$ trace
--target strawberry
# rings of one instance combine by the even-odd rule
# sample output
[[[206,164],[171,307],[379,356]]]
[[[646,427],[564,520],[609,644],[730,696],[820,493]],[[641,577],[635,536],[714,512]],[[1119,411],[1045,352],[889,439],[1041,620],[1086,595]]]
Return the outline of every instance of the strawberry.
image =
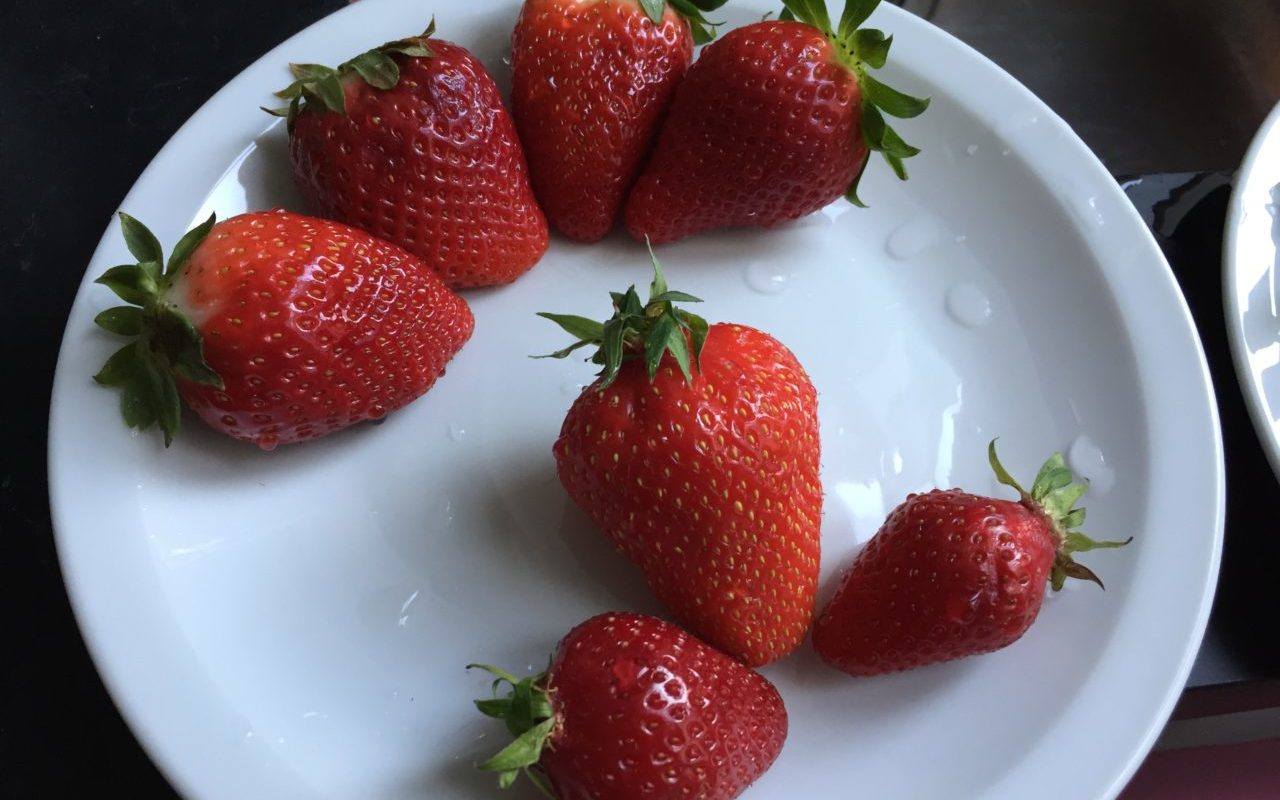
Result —
[[[630,235],[660,243],[728,225],[769,227],[811,213],[843,195],[858,206],[857,185],[872,151],[880,152],[901,180],[907,177],[902,160],[920,151],[906,144],[885,121],[884,115],[913,118],[925,110],[929,100],[910,97],[886,86],[868,72],[884,65],[892,39],[876,29],[859,29],[879,0],[848,0],[838,27],[833,30],[823,0],[785,0],[784,19],[758,22],[734,30],[706,47],[679,87],[651,158],[628,198],[624,217]]]
[[[396,247],[345,225],[281,211],[246,213],[215,224],[213,216],[180,239],[166,265],[159,241],[145,226],[122,212],[120,217],[126,243],[139,264],[116,266],[97,279],[130,304],[105,310],[94,320],[107,331],[134,338],[111,356],[95,378],[99,383],[122,388],[122,413],[128,426],[143,430],[158,421],[168,447],[180,426],[180,397],[211,426],[235,438],[257,443],[263,449],[321,436],[366,419],[378,419],[425,393],[472,333],[473,317],[465,302],[445,286],[423,262]]]
[[[315,214],[357,227],[391,242],[426,261],[453,288],[509,283],[534,265],[549,246],[546,221],[533,196],[520,143],[492,77],[472,54],[456,44],[431,38],[435,22],[420,36],[389,43],[333,68],[309,64],[290,65],[296,81],[277,95],[290,101],[288,108],[271,112],[287,116],[294,179],[304,198]]]
[[[1122,546],[1128,542],[1094,541],[1075,529],[1084,521],[1084,509],[1074,507],[1087,485],[1075,482],[1060,453],[1052,456],[1041,468],[1029,492],[1023,489],[997,460],[994,440],[989,447],[989,461],[999,481],[1020,493],[1018,502],[977,496],[955,489],[910,495],[889,517],[842,577],[835,594],[815,623],[812,641],[817,652],[829,665],[855,676],[876,675],[997,650],[1017,641],[1037,618],[1048,582],[1057,591],[1069,577],[1102,583],[1092,571],[1072,559],[1075,552]]]
[[[710,30],[694,1],[710,11],[723,0],[603,0],[525,0],[512,37],[512,112],[527,154],[534,189],[552,225],[572,239],[588,242],[601,239],[611,228],[651,144],[676,87],[692,59],[693,44],[711,40]]]
[[[768,769],[783,748],[788,726],[787,713],[778,692],[769,681],[668,622],[639,614],[607,613],[582,622],[560,641],[547,672],[521,679],[493,667],[472,664],[496,675],[494,698],[475,701],[481,713],[504,720],[516,740],[479,768],[500,773],[500,785],[507,788],[523,771],[550,796],[564,800],[684,800],[727,800],[738,796]],[[505,698],[495,694],[503,682],[512,686]]]
[[[615,315],[604,324],[576,316],[543,314],[580,340],[552,356],[562,357],[585,345],[599,346],[593,360],[603,366],[599,378],[573,402],[554,447],[558,475],[570,498],[602,529],[624,556],[638,565],[655,594],[693,634],[750,665],[761,665],[785,656],[801,643],[813,616],[819,563],[822,494],[819,479],[819,437],[815,389],[793,353],[770,335],[739,324],[712,324],[672,305],[698,299],[669,289],[656,259],[648,304],[642,304],[634,288],[613,295]]]

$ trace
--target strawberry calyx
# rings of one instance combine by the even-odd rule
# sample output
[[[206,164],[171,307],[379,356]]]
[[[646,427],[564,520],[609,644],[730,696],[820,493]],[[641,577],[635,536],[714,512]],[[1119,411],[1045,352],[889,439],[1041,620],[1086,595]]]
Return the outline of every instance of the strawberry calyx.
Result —
[[[1073,559],[1074,553],[1098,549],[1122,547],[1132,541],[1132,537],[1123,541],[1105,540],[1094,540],[1077,529],[1085,520],[1085,509],[1075,505],[1088,489],[1087,481],[1076,482],[1074,473],[1066,466],[1062,453],[1056,452],[1042,465],[1029,491],[1025,489],[1011,476],[998,459],[996,452],[996,439],[989,443],[988,454],[989,462],[999,482],[1018,491],[1021,503],[1028,508],[1043,515],[1049,523],[1057,545],[1057,553],[1050,574],[1050,584],[1056,592],[1063,587],[1067,578],[1088,580],[1105,589],[1103,583],[1093,571]]]
[[[203,358],[203,337],[187,317],[164,296],[175,276],[216,223],[215,214],[182,237],[166,261],[159,241],[145,225],[123,212],[118,213],[126,245],[138,262],[112,267],[94,282],[106,286],[129,305],[111,307],[95,316],[95,324],[110,332],[131,339],[111,356],[93,379],[101,385],[121,388],[121,412],[127,426],[142,431],[157,422],[162,430],[166,447],[170,445],[180,425],[181,405],[176,379],[222,388],[223,380]]]
[[[699,45],[713,41],[717,29],[724,22],[710,22],[702,13],[716,10],[725,4],[726,0],[664,0],[637,0],[646,15],[656,24],[661,24],[666,4],[668,5],[689,24],[694,44]]]
[[[901,181],[909,178],[903,161],[918,154],[920,149],[906,143],[885,119],[886,115],[901,119],[915,118],[927,109],[931,99],[913,97],[890,87],[872,76],[868,70],[882,68],[886,62],[893,38],[876,29],[860,27],[877,7],[881,0],[846,0],[842,16],[834,29],[824,0],[783,0],[784,10],[778,18],[803,22],[819,29],[832,44],[841,63],[853,72],[861,91],[861,135],[868,149],[867,157],[845,194],[847,200],[857,206],[866,207],[856,193],[872,151],[879,152]]]
[[[500,788],[509,788],[522,772],[548,797],[554,800],[555,796],[545,775],[538,765],[543,750],[555,731],[556,719],[546,684],[547,672],[519,678],[504,670],[483,664],[468,664],[467,669],[481,669],[495,676],[492,686],[493,697],[473,701],[483,715],[503,721],[514,740],[489,759],[477,765],[480,770],[498,772]],[[498,691],[504,683],[512,687],[504,696],[499,696]]]
[[[684,292],[669,289],[660,264],[650,246],[649,253],[654,273],[647,302],[641,301],[634,284],[624,292],[611,292],[614,314],[604,323],[581,316],[541,312],[537,315],[550,320],[579,340],[570,346],[538,358],[563,358],[582,347],[593,346],[597,348],[587,360],[602,366],[597,389],[603,391],[616,379],[624,361],[643,357],[651,381],[655,378],[664,355],[671,354],[688,383],[692,383],[691,362],[697,365],[709,328],[706,319],[674,306],[674,302],[702,302],[699,298]]]
[[[334,112],[345,115],[346,109],[343,81],[353,75],[380,90],[388,90],[396,86],[400,78],[400,69],[393,56],[420,57],[434,57],[428,41],[435,31],[435,21],[433,17],[426,30],[420,35],[389,42],[365,52],[333,68],[324,65],[291,63],[288,68],[296,80],[273,96],[290,101],[286,107],[273,109],[262,107],[267,113],[286,118],[290,126],[303,110]]]

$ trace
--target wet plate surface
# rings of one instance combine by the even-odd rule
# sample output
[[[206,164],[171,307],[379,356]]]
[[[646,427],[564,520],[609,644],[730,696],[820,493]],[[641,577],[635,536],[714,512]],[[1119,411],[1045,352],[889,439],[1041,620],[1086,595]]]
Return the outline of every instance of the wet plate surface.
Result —
[[[1089,558],[1110,589],[1075,588],[1050,601],[1028,637],[1003,653],[882,679],[854,681],[824,668],[806,648],[766,671],[786,699],[793,724],[785,752],[750,797],[836,796],[847,789],[873,797],[1093,798],[1114,795],[1155,737],[1186,676],[1206,619],[1220,547],[1223,486],[1220,445],[1202,357],[1172,276],[1142,222],[1108,173],[1050,110],[983,58],[923,22],[886,6],[873,21],[895,34],[893,85],[934,99],[929,113],[902,133],[925,150],[902,185],[879,163],[861,187],[869,211],[839,203],[783,229],[708,235],[660,249],[671,283],[706,299],[704,316],[766,328],[794,350],[819,388],[824,455],[824,578],[842,568],[904,494],[938,485],[995,490],[983,458],[987,440],[999,435],[1005,464],[1025,474],[1057,448],[1091,481],[1089,532],[1100,537],[1137,537],[1130,547]],[[195,797],[485,797],[493,787],[471,764],[498,747],[500,727],[475,715],[469,701],[488,685],[462,668],[470,660],[539,668],[557,638],[587,615],[612,608],[659,612],[640,580],[562,495],[549,452],[566,408],[592,374],[589,364],[529,360],[564,343],[535,310],[605,313],[606,291],[648,279],[644,248],[618,235],[590,248],[556,240],[543,262],[512,287],[470,293],[477,333],[430,394],[381,424],[267,454],[222,438],[192,419],[168,453],[155,435],[133,436],[117,423],[114,399],[89,379],[114,344],[90,324],[109,294],[85,284],[72,312],[59,364],[51,424],[51,495],[63,565],[86,639],[116,700],[150,752],[181,791]],[[257,110],[291,61],[338,62],[362,46],[422,28],[420,4],[365,0],[289,40],[218,93],[155,159],[123,204],[168,243],[211,208],[224,217],[249,208],[297,205],[287,177],[284,129]],[[441,35],[472,47],[504,83],[502,56],[516,4],[437,4]],[[111,229],[87,269],[90,278],[124,258],[124,245]],[[725,14],[733,25],[760,18],[767,5],[748,1]],[[1045,781],[1061,771],[1070,752],[1071,780]]]

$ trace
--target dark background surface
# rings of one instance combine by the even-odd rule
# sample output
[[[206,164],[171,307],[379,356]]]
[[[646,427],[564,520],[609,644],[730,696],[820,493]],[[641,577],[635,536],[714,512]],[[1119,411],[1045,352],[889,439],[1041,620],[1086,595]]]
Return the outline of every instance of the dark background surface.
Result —
[[[0,10],[0,126],[0,355],[4,369],[0,394],[0,521],[3,654],[0,658],[0,797],[79,797],[115,788],[138,798],[174,795],[133,740],[96,676],[72,618],[61,581],[48,516],[44,456],[49,393],[61,330],[83,270],[120,200],[159,147],[204,100],[251,61],[291,34],[344,3],[340,0],[202,3],[152,0],[53,6],[2,0]],[[1280,494],[1249,426],[1226,352],[1219,284],[1220,236],[1230,177],[1256,128],[1280,94],[1280,0],[1075,0],[905,0],[904,6],[952,31],[1014,74],[1066,118],[1116,174],[1199,173],[1149,177],[1126,188],[1159,233],[1202,329],[1222,407],[1230,489],[1228,533],[1218,600],[1192,685],[1257,685],[1280,676],[1280,647],[1273,620],[1280,589],[1273,566],[1280,551],[1273,529]]]

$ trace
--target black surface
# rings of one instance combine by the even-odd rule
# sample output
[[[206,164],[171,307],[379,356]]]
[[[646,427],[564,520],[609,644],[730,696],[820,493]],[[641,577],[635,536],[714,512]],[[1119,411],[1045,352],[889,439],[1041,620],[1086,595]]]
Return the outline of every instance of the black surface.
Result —
[[[6,547],[0,565],[4,654],[0,659],[0,797],[80,797],[115,788],[138,798],[174,796],[125,728],[97,678],[72,619],[58,571],[48,516],[44,455],[49,391],[58,343],[74,290],[111,214],[155,151],[209,95],[259,54],[343,2],[339,0],[195,3],[156,0],[75,5],[5,2],[0,5],[0,163],[0,354],[5,374],[0,380],[0,537]],[[1276,30],[1276,19],[1266,14],[1232,34],[1232,12],[1194,31],[1186,22],[1192,3],[1123,2],[929,2],[940,24],[959,32],[1059,107],[1112,168],[1233,170],[1261,110],[1280,96],[1271,48],[1252,47],[1252,38]],[[1169,202],[1162,213],[1182,220],[1164,241],[1202,328],[1222,403],[1231,489],[1228,540],[1220,592],[1198,680],[1220,682],[1280,676],[1269,610],[1276,608],[1275,543],[1270,531],[1277,490],[1243,413],[1222,336],[1218,239],[1226,190],[1221,185],[1198,204]],[[1095,87],[1056,79],[1067,53],[1093,66],[1106,54],[1107,79],[1127,90],[1121,122],[1087,102]],[[1145,8],[1154,32],[1135,41],[1107,36],[1106,8],[1118,9],[1128,30]],[[1163,73],[1181,78],[1144,87],[1123,80],[1125,51],[1150,82]],[[1228,12],[1275,10],[1266,0],[1241,0],[1213,5]],[[1134,187],[1151,205],[1177,180]],[[1201,92],[1183,104],[1168,95],[1188,81]],[[1214,132],[1189,138],[1178,131],[1193,103],[1195,131]],[[1065,39],[1083,20],[1063,9],[1085,14],[1092,36]],[[1225,80],[1234,91],[1212,93]]]

